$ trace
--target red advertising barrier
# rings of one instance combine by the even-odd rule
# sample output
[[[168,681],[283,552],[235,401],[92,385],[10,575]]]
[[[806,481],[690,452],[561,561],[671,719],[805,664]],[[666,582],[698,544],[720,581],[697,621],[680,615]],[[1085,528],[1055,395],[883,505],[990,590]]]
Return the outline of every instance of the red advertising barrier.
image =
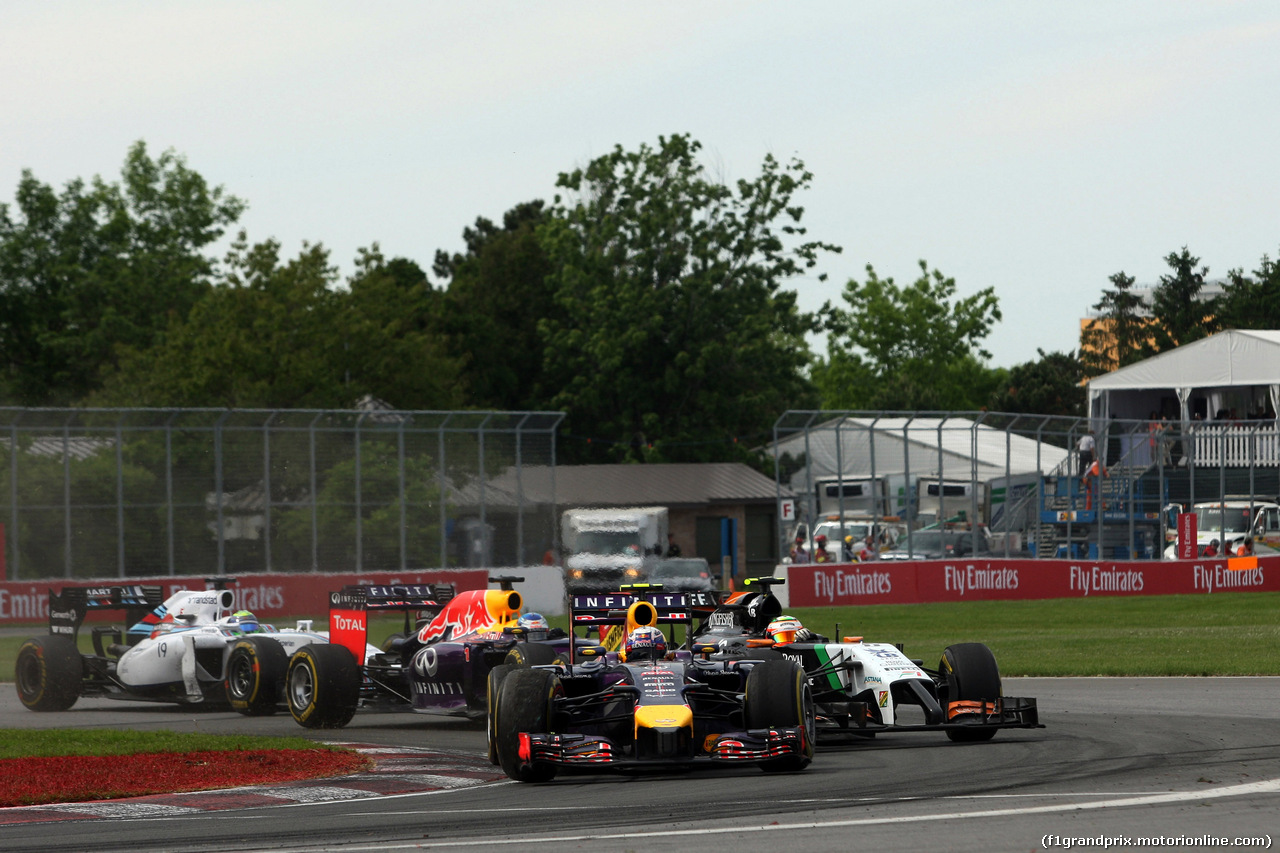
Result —
[[[801,564],[789,566],[787,590],[791,607],[817,606],[941,602],[973,600],[1015,600],[1127,595],[1159,595],[1228,592],[1280,591],[1280,557],[1244,558],[1178,561],[985,560],[874,562],[854,564]]]
[[[377,572],[353,574],[265,574],[240,576],[230,587],[236,593],[236,608],[250,610],[262,620],[302,616],[324,618],[328,615],[329,593],[349,584],[402,584],[453,583],[458,591],[488,588],[488,571],[478,570],[399,572]],[[135,584],[160,585],[166,598],[177,590],[205,588],[204,578],[199,576],[184,577],[162,576],[63,581],[0,582],[0,626],[9,623],[45,623],[48,618],[48,591],[70,586]]]

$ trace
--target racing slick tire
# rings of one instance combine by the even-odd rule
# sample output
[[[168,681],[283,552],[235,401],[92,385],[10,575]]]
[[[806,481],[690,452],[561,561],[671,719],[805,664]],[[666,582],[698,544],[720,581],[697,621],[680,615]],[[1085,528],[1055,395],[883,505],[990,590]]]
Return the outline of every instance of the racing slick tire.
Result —
[[[20,648],[16,657],[15,682],[19,698],[23,705],[34,711],[62,711],[71,708],[80,696],[83,677],[83,660],[75,642],[67,637],[55,635],[29,638]]]
[[[948,646],[944,651],[939,664],[939,671],[944,678],[947,689],[948,702],[963,701],[994,701],[1003,695],[1001,679],[994,655],[986,645],[981,643],[965,643]],[[956,742],[978,742],[990,740],[996,734],[997,728],[975,726],[971,728],[947,729],[947,737]],[[962,714],[957,720],[964,720]]]
[[[521,642],[513,646],[508,653],[504,662],[509,665],[525,667],[550,665],[556,662],[557,653],[554,647],[550,645],[536,642]]]
[[[554,699],[562,690],[558,676],[549,670],[515,667],[505,676],[497,697],[493,723],[498,763],[509,778],[524,782],[545,782],[553,779],[557,771],[554,766],[523,766],[519,756],[519,735],[523,733],[542,734],[550,731]]]
[[[499,693],[503,683],[507,676],[515,667],[509,664],[501,664],[492,668],[487,676],[486,709],[486,720],[488,753],[490,764],[499,765],[494,728],[495,714]]]
[[[352,653],[345,646],[317,643],[300,648],[290,659],[285,684],[285,693],[290,712],[297,723],[308,728],[341,728],[351,721],[358,706],[362,677]]]
[[[278,641],[270,637],[249,635],[239,638],[232,646],[227,659],[224,683],[228,701],[233,709],[246,716],[260,716],[276,714],[290,659]]]
[[[762,762],[758,765],[767,772],[802,770],[812,761],[816,736],[816,722],[814,701],[804,670],[793,662],[785,660],[765,660],[755,665],[747,677],[744,695],[744,721],[747,729],[786,727],[798,727],[804,730],[804,752],[800,755],[791,755]]]

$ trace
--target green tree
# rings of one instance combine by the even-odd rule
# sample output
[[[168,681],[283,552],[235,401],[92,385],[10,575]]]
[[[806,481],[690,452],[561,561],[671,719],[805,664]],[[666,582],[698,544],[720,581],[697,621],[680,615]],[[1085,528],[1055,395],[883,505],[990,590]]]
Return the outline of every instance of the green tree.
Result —
[[[733,443],[736,437],[764,438],[781,410],[812,403],[814,396],[803,372],[811,357],[804,336],[818,328],[818,317],[797,309],[795,292],[783,290],[783,283],[816,265],[820,252],[839,248],[808,239],[794,195],[808,188],[813,178],[798,159],[784,165],[766,155],[758,178],[732,186],[710,179],[697,159],[702,146],[687,135],[675,135],[630,152],[618,147],[581,169],[560,175],[557,185],[570,194],[566,201],[557,196],[554,216],[538,229],[550,261],[556,308],[539,325],[550,405],[568,412],[568,431],[582,441],[561,442],[571,460],[701,461],[743,458],[747,447]]]
[[[550,394],[543,378],[543,344],[538,334],[538,322],[556,311],[549,275],[551,266],[537,236],[537,227],[549,219],[542,200],[519,204],[505,214],[501,228],[483,217],[477,219],[474,228],[464,228],[465,254],[437,252],[433,272],[448,281],[441,305],[440,324],[450,356],[463,364],[468,404],[481,408],[518,411],[544,407]]]
[[[1104,290],[1100,301],[1093,306],[1097,316],[1082,329],[1081,338],[1080,361],[1087,377],[1098,376],[1142,360],[1150,333],[1150,321],[1141,297],[1133,291],[1134,279],[1121,271],[1109,277],[1114,289]]]
[[[1264,254],[1257,269],[1249,276],[1239,269],[1229,271],[1223,294],[1217,302],[1217,317],[1222,328],[1247,329],[1280,329],[1280,265]]]
[[[1041,349],[1037,349],[1039,360],[1026,362],[1009,369],[1005,381],[991,398],[989,407],[992,411],[1019,414],[1035,414],[1078,417],[1084,414],[1086,394],[1083,369],[1075,354],[1058,352],[1046,353]]]
[[[279,261],[279,244],[271,240],[249,248],[243,231],[227,256],[228,272],[224,283],[210,290],[185,318],[174,320],[163,343],[148,349],[130,349],[122,356],[120,370],[108,379],[98,402],[114,405],[266,407],[336,407],[341,399],[342,381],[340,352],[344,341],[333,332],[338,328],[337,296],[330,288],[337,275],[323,246],[305,246],[298,258],[282,265]]]
[[[78,401],[99,386],[103,373],[115,365],[119,346],[142,349],[154,345],[172,320],[182,318],[207,291],[216,263],[201,251],[219,238],[244,210],[244,203],[210,186],[171,150],[152,160],[141,141],[128,150],[120,183],[71,181],[60,195],[24,170],[17,192],[15,209],[0,204],[0,400],[27,405],[60,405]]]
[[[843,295],[848,310],[836,309],[831,315],[827,358],[814,368],[814,380],[822,393],[823,407],[837,409],[958,410],[981,408],[998,385],[999,374],[984,363],[991,355],[979,346],[1002,316],[993,288],[988,287],[968,297],[957,299],[955,280],[919,261],[921,275],[911,284],[901,288],[890,278],[881,279],[869,264],[865,284],[850,279]]]
[[[1192,256],[1184,246],[1180,253],[1170,253],[1164,260],[1173,271],[1171,275],[1162,276],[1152,295],[1150,338],[1144,350],[1147,355],[1153,355],[1205,337],[1216,329],[1216,300],[1202,298],[1204,283],[1209,271],[1207,267],[1197,267],[1201,260]]]
[[[415,262],[402,258],[384,259],[375,243],[371,249],[361,249],[347,292],[338,291],[337,324],[332,333],[342,337],[341,353],[336,348],[325,351],[341,358],[342,393],[337,396],[344,408],[367,393],[401,409],[452,409],[463,405],[463,372],[460,359],[450,355],[438,329],[441,322],[442,294],[432,287],[426,275]],[[489,351],[503,352],[503,348],[490,346]]]
[[[356,273],[346,290],[336,288],[337,272],[322,245],[305,245],[296,259],[281,263],[278,243],[269,240],[250,247],[242,232],[227,256],[228,275],[194,307],[184,322],[175,320],[160,346],[126,352],[119,371],[109,379],[96,402],[115,405],[266,407],[271,408],[351,408],[362,396],[371,395],[405,408],[448,408],[456,404],[456,368],[441,354],[429,317],[436,296],[421,270],[403,258],[386,262],[375,247],[361,252]]]

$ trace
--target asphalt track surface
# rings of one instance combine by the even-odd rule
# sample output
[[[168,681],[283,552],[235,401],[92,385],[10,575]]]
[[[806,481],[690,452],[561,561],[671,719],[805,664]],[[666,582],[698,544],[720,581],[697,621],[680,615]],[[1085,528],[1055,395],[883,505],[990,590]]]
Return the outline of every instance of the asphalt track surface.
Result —
[[[284,716],[250,719],[225,711],[193,711],[139,703],[84,700],[69,712],[36,715],[18,705],[11,685],[0,685],[0,728],[104,727],[293,734],[362,745],[375,751],[380,771],[358,777],[204,796],[188,807],[119,800],[87,812],[58,812],[33,820],[29,811],[0,809],[0,851],[172,851],[631,850],[960,851],[1064,850],[1069,839],[1091,838],[1095,849],[1155,850],[1269,849],[1280,831],[1280,678],[1171,679],[1006,679],[1006,694],[1038,697],[1044,729],[1001,732],[988,744],[952,744],[939,734],[911,733],[821,748],[813,765],[801,774],[774,775],[747,768],[655,776],[561,776],[546,786],[501,781],[484,760],[484,730],[477,724],[401,713],[361,714],[340,732],[308,732]],[[1235,845],[1242,838],[1264,839],[1254,848]],[[1175,843],[1142,843],[1155,836]]]

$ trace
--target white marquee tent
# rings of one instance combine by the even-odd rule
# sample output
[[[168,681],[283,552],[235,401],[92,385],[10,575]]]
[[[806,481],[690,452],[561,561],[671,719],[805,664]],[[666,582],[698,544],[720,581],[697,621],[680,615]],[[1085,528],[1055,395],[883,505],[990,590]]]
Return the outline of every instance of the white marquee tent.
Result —
[[[1235,413],[1234,417],[1247,418],[1260,411],[1268,411],[1271,419],[1280,409],[1280,331],[1229,330],[1166,352],[1091,380],[1088,385],[1089,415],[1096,422],[1112,418],[1142,420],[1152,412],[1170,414],[1168,404],[1176,400],[1177,419],[1188,423],[1198,414],[1208,421],[1218,420],[1221,413]]]

